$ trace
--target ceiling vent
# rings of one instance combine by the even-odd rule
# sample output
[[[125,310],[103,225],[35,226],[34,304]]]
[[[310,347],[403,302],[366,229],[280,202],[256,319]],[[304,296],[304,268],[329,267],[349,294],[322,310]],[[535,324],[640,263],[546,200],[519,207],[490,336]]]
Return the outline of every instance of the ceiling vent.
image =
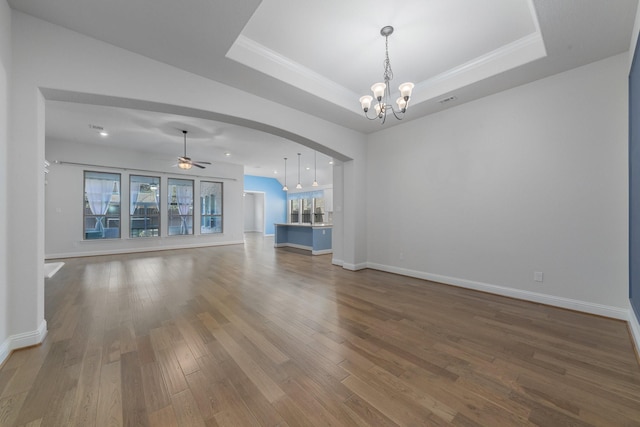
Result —
[[[439,100],[438,102],[441,104],[444,104],[452,101],[457,99],[457,97],[455,96],[450,96]]]

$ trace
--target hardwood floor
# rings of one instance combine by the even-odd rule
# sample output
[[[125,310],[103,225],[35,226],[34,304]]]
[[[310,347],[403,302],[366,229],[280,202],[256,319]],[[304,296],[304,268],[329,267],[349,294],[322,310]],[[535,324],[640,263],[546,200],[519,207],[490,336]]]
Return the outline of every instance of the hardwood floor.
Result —
[[[330,264],[330,256],[312,256],[293,250],[273,248],[273,239],[248,234],[246,245],[64,260],[67,264],[45,284],[48,335],[43,345],[14,352],[0,371],[0,426],[8,426],[414,426],[565,426],[640,426],[640,371],[626,323],[370,270],[351,272]]]

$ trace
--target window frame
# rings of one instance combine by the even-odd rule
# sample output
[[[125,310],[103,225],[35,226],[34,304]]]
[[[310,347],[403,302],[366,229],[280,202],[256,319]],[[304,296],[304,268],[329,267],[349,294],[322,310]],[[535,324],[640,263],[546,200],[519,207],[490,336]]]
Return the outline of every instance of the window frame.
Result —
[[[147,175],[129,174],[129,210],[128,214],[129,226],[129,238],[135,239],[140,238],[157,238],[162,236],[162,217],[161,213],[162,201],[161,195],[162,191],[161,178],[160,176]],[[133,227],[133,221],[139,217],[134,210],[132,214],[131,198],[133,186],[132,186],[134,178],[145,178],[150,180],[152,179],[157,181],[157,183],[150,183],[139,181],[137,183],[150,185],[157,184],[156,194],[157,198],[156,208],[157,210],[157,214],[150,214],[146,213],[142,216],[145,220],[145,227],[142,231],[153,230],[157,230],[157,235],[134,235],[133,230],[139,229]],[[157,218],[157,228],[146,228],[147,221],[146,220],[148,217],[153,225],[151,218]]]
[[[167,178],[167,207],[166,211],[167,217],[167,236],[190,236],[194,235],[194,220],[195,196],[194,198],[195,183],[194,179],[174,178]],[[188,223],[186,224],[187,228],[187,233],[182,233],[176,234],[171,232],[172,224],[172,220],[176,218],[172,213],[172,207],[175,206],[179,213],[177,189],[176,190],[176,201],[174,205],[173,200],[173,195],[170,194],[172,187],[177,185],[170,182],[177,181],[189,182],[191,186],[191,204],[189,208],[190,215],[177,213],[183,223],[179,226],[182,227],[184,223],[184,216],[191,219],[190,233]]]
[[[101,240],[109,240],[120,239],[122,234],[122,173],[90,170],[83,170],[83,189],[82,196],[83,200],[82,209],[82,241]],[[92,178],[90,174],[117,176],[117,180],[114,180],[114,187],[117,182],[118,192],[118,212],[117,216],[113,215],[109,215],[109,207],[111,200],[107,206],[107,212],[103,215],[98,215],[94,213],[91,207],[91,203],[87,195],[87,180]],[[94,227],[94,231],[88,231],[87,226],[87,219],[92,218],[96,219],[96,228],[98,223],[97,217],[105,217],[105,223],[102,227],[102,237],[97,237],[98,232]],[[106,237],[104,230],[114,228],[109,226],[109,218],[113,219],[117,219],[118,224],[117,229],[117,236],[110,237]],[[113,187],[111,196],[113,199]],[[87,209],[91,213],[88,215]],[[90,235],[95,237],[89,238]]]
[[[200,235],[223,234],[224,232],[224,183],[220,181],[215,181],[201,180],[200,183]],[[203,194],[203,184],[216,184],[220,186],[220,199],[219,214],[204,214],[205,206]],[[206,218],[214,219],[219,217],[219,227],[220,231],[202,232],[203,223]],[[212,230],[214,228],[208,227]]]

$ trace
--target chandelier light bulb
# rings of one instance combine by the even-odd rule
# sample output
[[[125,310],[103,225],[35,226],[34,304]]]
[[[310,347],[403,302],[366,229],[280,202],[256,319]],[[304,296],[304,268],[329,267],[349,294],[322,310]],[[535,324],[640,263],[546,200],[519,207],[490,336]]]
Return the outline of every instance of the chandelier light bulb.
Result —
[[[410,82],[406,82],[399,86],[399,89],[401,93],[401,96],[406,100],[408,100],[411,95],[412,91],[414,87],[414,84]]]
[[[377,83],[373,85],[372,85],[371,89],[374,94],[375,99],[379,101],[381,101],[384,94],[386,88],[386,84],[384,83]]]
[[[371,102],[373,101],[373,97],[369,95],[364,95],[366,96],[362,96],[359,101],[360,101],[362,108],[366,114],[368,111],[371,106]]]

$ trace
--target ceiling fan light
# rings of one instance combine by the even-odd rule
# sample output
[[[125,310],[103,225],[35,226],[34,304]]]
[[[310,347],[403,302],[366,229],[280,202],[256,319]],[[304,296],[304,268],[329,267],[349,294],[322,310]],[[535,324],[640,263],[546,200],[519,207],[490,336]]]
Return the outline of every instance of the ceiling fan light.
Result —
[[[366,96],[362,96],[359,100],[363,109],[365,113],[368,112],[369,108],[370,108],[373,97],[369,95],[364,95]]]
[[[412,90],[414,88],[414,84],[410,82],[407,82],[400,85],[399,88],[402,97],[406,100],[411,96]]]
[[[386,88],[386,84],[381,82],[371,85],[371,89],[373,93],[375,98],[379,101],[381,100],[384,94]]]
[[[182,169],[186,170],[191,169],[192,165],[191,163],[185,162],[180,162],[178,165],[179,168]]]

